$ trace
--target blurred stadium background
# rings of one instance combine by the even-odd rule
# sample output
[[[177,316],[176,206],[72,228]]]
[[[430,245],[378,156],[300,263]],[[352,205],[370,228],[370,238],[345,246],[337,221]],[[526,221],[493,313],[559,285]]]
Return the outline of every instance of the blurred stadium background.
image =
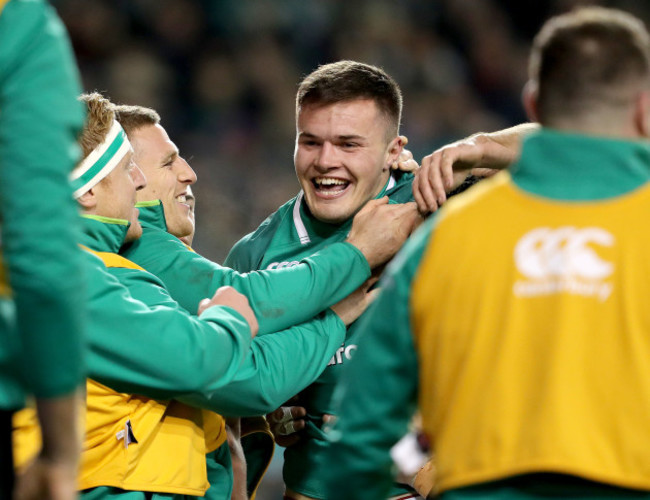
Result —
[[[591,1],[577,0],[118,0],[54,0],[54,4],[70,32],[86,91],[97,90],[119,103],[147,105],[159,111],[168,132],[197,173],[197,235],[194,245],[198,252],[221,263],[234,243],[299,190],[292,164],[294,133],[294,97],[300,78],[321,64],[341,59],[353,59],[381,66],[399,82],[404,95],[403,131],[418,161],[437,147],[480,130],[493,130],[525,121],[519,97],[526,78],[527,54],[532,38],[547,17],[579,5],[596,4],[623,8],[650,22],[650,3],[646,0]],[[281,499],[279,464],[276,460],[257,500]]]

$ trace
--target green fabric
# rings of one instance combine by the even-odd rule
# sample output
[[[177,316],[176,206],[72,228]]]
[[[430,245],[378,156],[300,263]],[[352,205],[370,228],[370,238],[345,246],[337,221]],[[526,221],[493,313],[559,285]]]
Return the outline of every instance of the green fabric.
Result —
[[[410,288],[422,255],[434,231],[436,215],[421,227],[394,260],[383,283],[382,293],[369,312],[361,328],[368,332],[360,342],[359,352],[344,375],[337,398],[341,401],[338,420],[330,436],[335,443],[326,453],[329,498],[346,499],[372,499],[383,498],[389,486],[391,470],[389,451],[401,435],[415,408],[418,378],[417,359],[410,329],[408,308]],[[521,159],[512,169],[512,179],[515,185],[528,194],[554,200],[591,202],[622,195],[647,183],[650,176],[650,158],[646,142],[623,141],[581,136],[544,129],[524,142]],[[543,493],[526,485],[514,487],[506,481],[445,492],[443,500],[488,499],[534,499],[552,496],[564,498],[621,498],[635,495],[628,490],[617,489],[614,495],[609,487],[594,484],[592,493],[583,491],[583,496],[557,476]],[[444,206],[438,214],[444,217]]]
[[[197,497],[179,494],[154,493],[137,491],[130,491],[112,487],[98,487],[82,491],[80,495],[80,500],[169,500],[187,500],[207,497]],[[223,500],[230,497],[220,497]]]
[[[362,332],[357,353],[345,371],[334,398],[340,417],[328,437],[335,444],[326,451],[323,460],[329,466],[324,469],[328,498],[371,499],[387,498],[390,490],[393,464],[389,450],[407,431],[408,424],[414,412],[417,398],[418,378],[417,358],[412,335],[408,308],[403,305],[408,302],[411,280],[415,274],[436,219],[432,217],[412,236],[390,265],[380,284],[382,291],[363,318],[359,327]]]
[[[228,307],[211,307],[198,318],[191,316],[174,302],[158,279],[149,273],[138,269],[106,268],[99,258],[87,252],[83,252],[88,276],[89,325],[86,354],[89,377],[121,392],[136,393],[158,399],[167,399],[186,394],[210,392],[227,384],[236,373],[249,348],[251,339],[248,325],[240,314]],[[95,251],[116,252],[128,230],[128,226],[106,223],[90,218],[83,218],[84,233],[81,243]]]
[[[275,409],[318,377],[345,335],[345,326],[332,310],[327,310],[308,322],[268,335],[258,335],[253,341],[244,361],[226,386],[187,395],[180,399],[185,403],[210,409],[222,415],[236,417],[263,415]],[[174,292],[181,293],[197,281],[188,279],[194,264],[199,265],[195,277],[199,278],[201,269],[222,269],[226,274],[244,279],[240,274],[212,263],[192,252],[178,240],[167,233],[154,228],[148,232],[154,238],[160,238],[165,243],[156,246],[157,262],[164,262],[165,251],[177,252],[178,259],[184,259],[182,263],[174,259],[174,269],[170,268],[168,273],[163,273],[169,283],[170,273],[178,280],[184,277],[186,282],[176,281],[171,296],[176,299]],[[360,281],[365,275],[366,260],[350,245],[339,245],[330,252],[330,256],[355,261],[362,271],[355,271]],[[155,204],[150,210],[141,208],[141,214],[151,225],[157,217],[158,224],[164,223],[164,216],[160,204]],[[137,251],[125,251],[124,256],[142,255],[148,245],[139,246]],[[255,280],[244,286],[259,297],[259,291],[255,289]],[[270,284],[281,273],[266,273]],[[291,277],[284,273],[283,281]],[[236,279],[227,278],[232,285]],[[320,272],[321,268],[315,268],[315,272]],[[314,310],[322,309],[315,305]]]
[[[79,157],[76,137],[83,123],[83,106],[75,100],[80,91],[79,76],[64,27],[51,7],[43,1],[10,0],[0,13],[0,205],[2,252],[13,291],[14,305],[3,304],[0,322],[0,408],[14,408],[22,404],[24,388],[39,397],[51,397],[71,392],[82,381],[81,342],[83,319],[83,277],[76,240],[78,235],[76,209],[67,177]]]
[[[188,404],[212,410],[222,415],[230,417],[242,417],[263,415],[276,409],[286,401],[318,378],[334,353],[345,337],[345,326],[338,316],[330,310],[311,321],[270,335],[258,336],[252,341],[250,349],[241,365],[228,384],[205,393],[191,394],[179,399]]]
[[[227,439],[219,448],[207,455],[207,474],[210,485],[203,498],[207,500],[228,500],[231,498],[233,486],[233,474],[231,456]]]
[[[274,440],[270,435],[260,432],[256,432],[241,437],[241,444],[245,456],[247,467],[246,471],[247,475],[247,490],[249,494],[255,490],[259,485],[273,457],[275,450],[275,444]]]
[[[347,337],[336,352],[325,370],[316,381],[300,393],[299,404],[307,409],[307,428],[301,441],[285,450],[283,474],[286,486],[299,493],[316,498],[324,498],[323,469],[327,467],[321,463],[321,455],[328,445],[322,428],[322,415],[335,412],[330,398],[342,370],[356,348],[357,322],[348,329]],[[266,269],[275,263],[297,261],[346,238],[352,224],[351,220],[339,225],[327,224],[314,219],[301,202],[300,214],[310,239],[309,243],[301,243],[292,216],[298,198],[294,198],[269,217],[255,232],[243,238],[232,250],[226,261],[242,272],[258,269]],[[412,200],[411,184],[412,174],[400,175],[395,187],[386,193],[382,191],[378,197],[388,194],[392,203],[400,203]]]
[[[567,500],[598,500],[623,499],[650,500],[650,493],[620,488],[579,478],[557,474],[529,474],[491,483],[485,483],[480,485],[457,489],[440,495],[440,500],[545,500],[549,498],[561,498]]]
[[[511,168],[512,180],[518,187],[531,194],[566,201],[579,201],[605,199],[621,195],[637,188],[650,179],[650,144],[646,141],[626,141],[600,137],[593,137],[567,133],[546,128],[529,136],[524,143],[521,159]]]
[[[213,295],[220,286],[231,286],[247,296],[260,324],[260,335],[281,330],[308,320],[349,294],[365,281],[370,275],[370,269],[363,255],[354,247],[348,244],[333,245],[318,256],[307,259],[303,265],[271,272],[242,274],[208,260],[188,249],[182,242],[166,231],[165,221],[162,204],[147,206],[140,206],[140,219],[144,232],[140,239],[122,249],[122,254],[160,278],[176,301],[190,313],[195,313],[200,300]]]

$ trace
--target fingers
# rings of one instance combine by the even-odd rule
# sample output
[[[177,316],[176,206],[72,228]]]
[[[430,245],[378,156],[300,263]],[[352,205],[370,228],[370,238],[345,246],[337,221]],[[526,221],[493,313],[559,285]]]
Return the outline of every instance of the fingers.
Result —
[[[399,155],[397,159],[392,163],[391,168],[395,170],[399,169],[406,172],[411,172],[415,171],[419,169],[419,164],[414,160],[412,152],[409,150],[404,149]]]
[[[273,433],[280,436],[287,436],[304,429],[306,423],[302,419],[306,416],[306,412],[305,408],[297,406],[288,407],[284,406],[267,415],[267,419],[271,427]]]
[[[368,304],[369,305],[373,303],[379,295],[380,289],[381,288],[377,288],[370,291],[366,294],[366,300]]]
[[[440,205],[437,191],[444,190],[438,168],[439,160],[439,155],[435,153],[423,158],[421,167],[417,174],[413,184],[414,197],[421,212],[425,213],[436,211]],[[446,194],[442,201],[446,198]]]

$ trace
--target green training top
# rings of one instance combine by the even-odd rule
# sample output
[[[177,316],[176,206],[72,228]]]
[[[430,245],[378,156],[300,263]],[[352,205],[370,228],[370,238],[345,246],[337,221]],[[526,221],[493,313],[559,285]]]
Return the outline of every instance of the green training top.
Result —
[[[248,324],[238,312],[226,306],[210,307],[198,318],[191,316],[172,299],[162,283],[152,274],[140,269],[106,267],[98,257],[88,252],[83,252],[88,278],[88,316],[89,322],[86,356],[89,377],[120,392],[134,393],[157,399],[170,399],[194,393],[207,395],[225,385],[232,379],[248,352],[251,340]],[[92,216],[82,217],[84,230],[82,244],[92,250],[116,254],[122,243],[128,229],[128,222]]]
[[[69,393],[82,382],[83,275],[81,271],[80,250],[76,244],[78,234],[76,207],[67,177],[80,155],[76,140],[83,123],[83,105],[75,100],[80,92],[79,76],[65,29],[53,9],[43,0],[12,0],[0,7],[0,202],[2,270],[0,278],[4,296],[0,298],[0,409],[15,409],[22,405],[25,390],[39,397],[53,397]],[[12,291],[7,293],[7,283]]]

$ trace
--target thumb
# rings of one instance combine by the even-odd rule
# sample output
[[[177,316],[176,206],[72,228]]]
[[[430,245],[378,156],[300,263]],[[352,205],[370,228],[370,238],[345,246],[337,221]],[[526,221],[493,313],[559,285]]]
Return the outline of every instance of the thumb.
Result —
[[[198,315],[202,314],[206,309],[210,307],[210,303],[211,303],[210,299],[206,298],[205,298],[199,302],[198,313]]]

